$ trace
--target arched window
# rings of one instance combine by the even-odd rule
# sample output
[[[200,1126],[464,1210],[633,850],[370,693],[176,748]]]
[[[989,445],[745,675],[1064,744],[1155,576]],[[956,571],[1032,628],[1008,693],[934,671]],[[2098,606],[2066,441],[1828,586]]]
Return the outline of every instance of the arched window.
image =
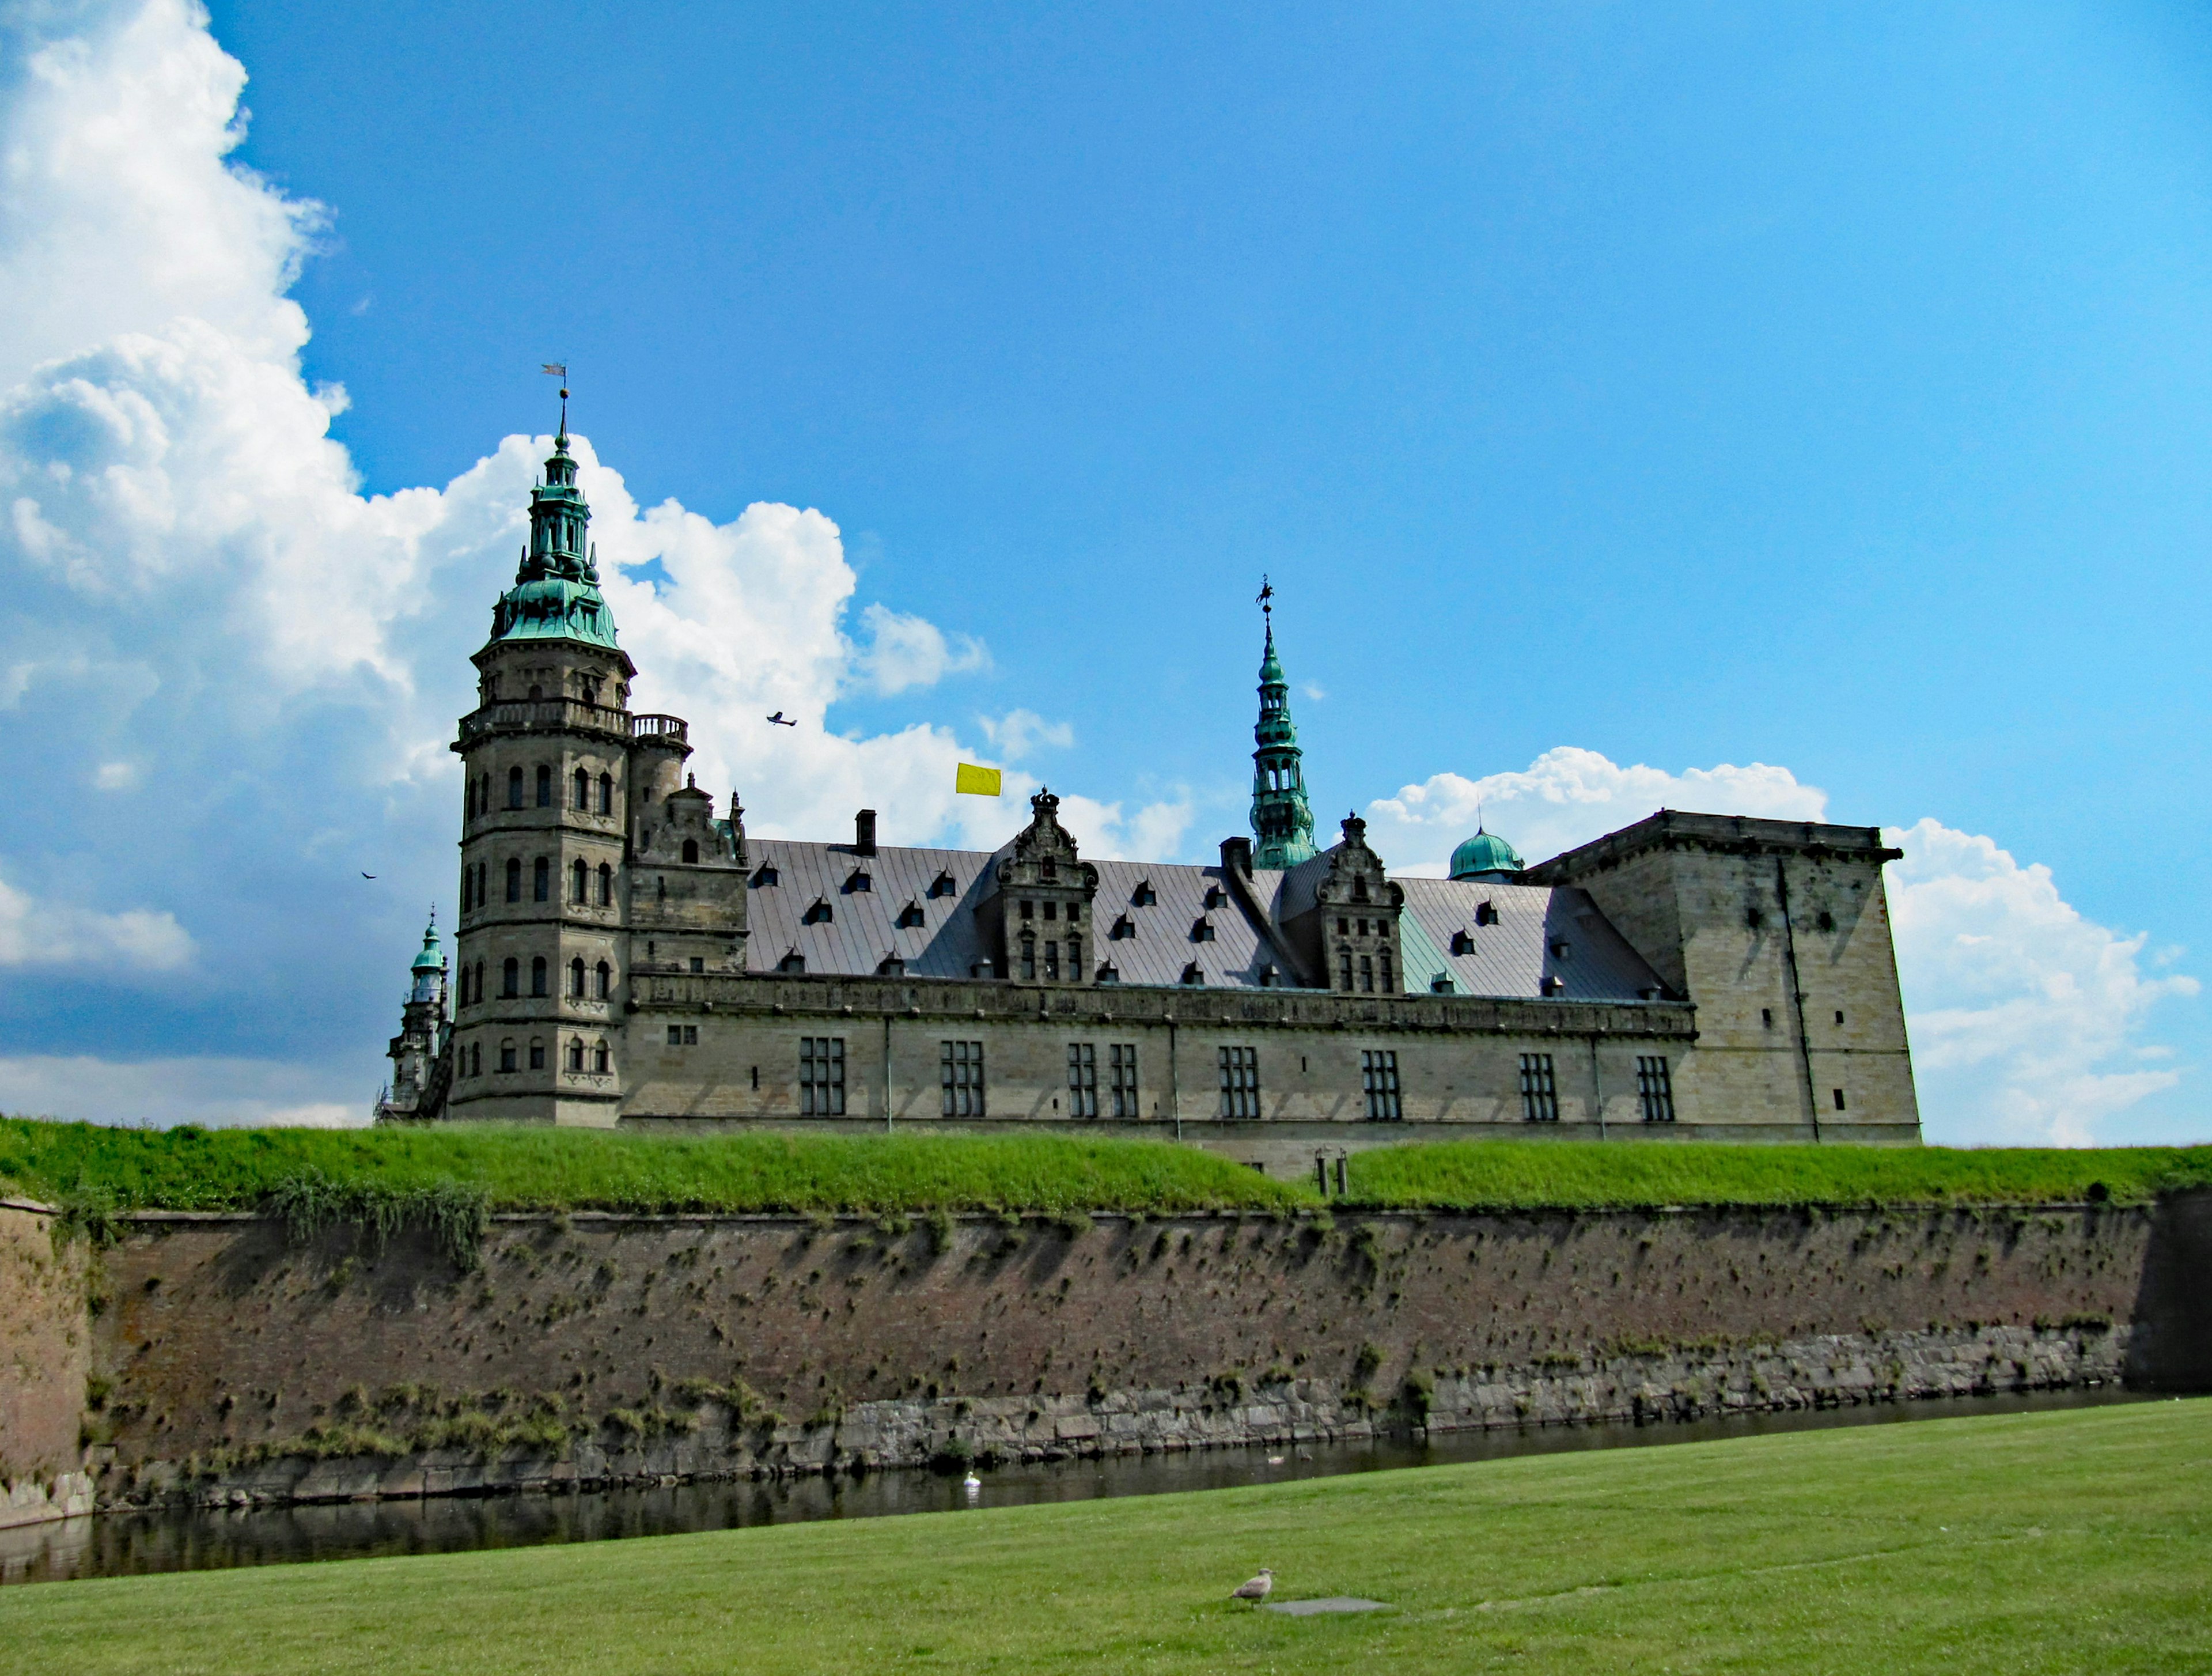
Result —
[[[480,1004],[484,999],[484,963],[480,960],[475,964],[473,990],[476,1002]]]
[[[569,967],[569,992],[572,996],[578,999],[584,998],[586,992],[586,966],[580,956],[572,959]]]
[[[523,771],[520,765],[510,768],[508,774],[507,806],[509,809],[521,809],[524,806],[524,779]]]
[[[696,865],[699,860],[699,846],[695,839],[684,839],[682,848],[682,859],[686,865]]]
[[[508,957],[503,961],[502,972],[503,977],[502,996],[507,997],[514,997],[520,995],[519,981],[520,967],[519,960],[514,957]]]
[[[607,1044],[603,1039],[593,1045],[592,1069],[595,1073],[604,1075],[610,1070],[610,1054]]]
[[[518,1069],[516,1044],[510,1039],[501,1041],[499,1050],[499,1071],[511,1074]]]
[[[589,808],[589,779],[586,771],[580,767],[574,771],[573,784],[573,808],[577,813],[586,813]]]
[[[483,1059],[480,1042],[471,1048],[471,1075],[480,1076],[483,1073]]]
[[[537,790],[536,803],[538,808],[550,808],[552,801],[552,771],[549,765],[539,765],[537,770]]]
[[[521,863],[519,858],[509,858],[506,864],[507,882],[506,899],[510,904],[521,901],[522,886]]]
[[[598,869],[598,888],[597,899],[599,905],[608,906],[612,905],[612,870],[610,864],[602,862]]]
[[[548,962],[544,955],[532,958],[531,993],[533,997],[543,997],[548,995]]]
[[[546,1051],[544,1043],[542,1039],[532,1039],[529,1046],[529,1070],[541,1070],[546,1068],[545,1054]]]
[[[541,902],[550,900],[550,859],[541,856],[535,859],[533,868],[533,899]]]
[[[608,962],[602,960],[597,965],[595,975],[595,998],[604,1000],[610,999],[611,983],[611,970]]]
[[[571,897],[575,905],[583,905],[587,901],[588,881],[588,868],[585,861],[579,857],[572,863]]]
[[[473,906],[472,899],[474,872],[473,867],[465,867],[462,877],[460,893],[460,911],[465,914]]]
[[[492,783],[490,774],[487,772],[479,778],[477,805],[479,813],[488,814],[489,811]]]
[[[604,772],[599,777],[599,800],[598,813],[602,815],[612,814],[613,783],[611,775]]]
[[[473,820],[477,813],[477,788],[476,781],[471,780],[466,784],[465,789],[465,818]]]
[[[572,1038],[568,1051],[568,1070],[572,1072],[580,1073],[584,1068],[585,1046],[580,1038]]]

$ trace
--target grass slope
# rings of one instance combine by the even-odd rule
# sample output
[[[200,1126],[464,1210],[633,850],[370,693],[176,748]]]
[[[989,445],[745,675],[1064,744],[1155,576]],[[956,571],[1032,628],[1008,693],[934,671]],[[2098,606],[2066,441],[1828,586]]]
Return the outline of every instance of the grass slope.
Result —
[[[690,1137],[541,1128],[134,1130],[0,1118],[0,1179],[54,1201],[89,1200],[122,1209],[240,1210],[255,1207],[280,1185],[311,1170],[341,1182],[367,1181],[401,1193],[454,1183],[484,1192],[492,1210],[599,1209],[654,1210],[1056,1210],[1095,1208],[1167,1212],[1219,1208],[1268,1208],[1309,1202],[1311,1194],[1211,1154],[1165,1143],[1044,1137],[827,1137],[763,1133]]]
[[[367,1130],[137,1130],[0,1118],[0,1179],[47,1199],[126,1209],[243,1210],[307,1173],[404,1195],[459,1185],[498,1209],[770,1211],[1140,1210],[1154,1214],[1216,1209],[1280,1209],[1322,1204],[1308,1182],[1270,1178],[1194,1147],[1046,1135],[833,1137],[774,1132],[697,1136],[464,1126]],[[2212,1185],[2212,1147],[2061,1150],[1476,1141],[1412,1144],[1354,1155],[1349,1182],[1353,1205],[1449,1209],[1711,1204],[2049,1203],[2100,1197],[2136,1203],[2166,1190]]]
[[[1499,1143],[1474,1141],[1438,1143],[1375,1149],[1352,1156],[1349,1184],[1353,1199],[1376,1205],[1470,1209],[1510,1206],[1608,1207],[1656,1204],[1934,1204],[2079,1202],[2087,1198],[2141,1203],[2166,1191],[2212,1185],[2212,1146],[2090,1149],[1893,1148],[1706,1143]]]
[[[15,1668],[84,1672],[832,1672],[1486,1671],[1865,1672],[2165,1672],[2212,1664],[2212,1399],[2051,1413],[1983,1417],[1370,1474],[1237,1490],[787,1527],[630,1541],[35,1586],[0,1590],[0,1641]],[[1227,1591],[1262,1563],[1275,1568],[1279,1599],[1347,1594],[1391,1602],[1389,1613],[1296,1620],[1231,1605]]]

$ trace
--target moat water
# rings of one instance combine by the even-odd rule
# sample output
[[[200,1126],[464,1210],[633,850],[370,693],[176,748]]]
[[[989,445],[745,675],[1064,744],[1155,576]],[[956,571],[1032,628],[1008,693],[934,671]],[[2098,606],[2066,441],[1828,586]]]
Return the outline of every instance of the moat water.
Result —
[[[910,1470],[848,1477],[690,1484],[673,1487],[301,1505],[276,1508],[110,1514],[0,1532],[0,1583],[27,1582],[657,1536],[828,1519],[853,1519],[1202,1490],[1543,1454],[1652,1446],[1933,1418],[2080,1408],[2153,1399],[2116,1387],[2085,1390],[1779,1412],[1644,1425],[1591,1424],[1445,1434],[1431,1440],[1258,1447],[1006,1466],[980,1471],[981,1488],[970,1490],[956,1477]]]

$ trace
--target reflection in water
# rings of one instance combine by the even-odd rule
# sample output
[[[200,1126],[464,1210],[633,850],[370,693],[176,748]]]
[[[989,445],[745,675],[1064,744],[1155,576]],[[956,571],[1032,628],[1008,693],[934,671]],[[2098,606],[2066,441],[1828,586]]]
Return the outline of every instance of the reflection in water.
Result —
[[[1550,1453],[1650,1445],[1927,1418],[2088,1406],[2142,1399],[2114,1387],[2091,1390],[1755,1415],[1645,1426],[1601,1424],[1441,1435],[1425,1445],[1399,1441],[1251,1447],[1010,1466],[982,1472],[978,1484],[917,1471],[630,1490],[109,1514],[0,1532],[0,1582],[33,1582],[378,1556],[419,1554],[688,1533],[824,1519],[863,1517],[1226,1487],[1294,1478]]]

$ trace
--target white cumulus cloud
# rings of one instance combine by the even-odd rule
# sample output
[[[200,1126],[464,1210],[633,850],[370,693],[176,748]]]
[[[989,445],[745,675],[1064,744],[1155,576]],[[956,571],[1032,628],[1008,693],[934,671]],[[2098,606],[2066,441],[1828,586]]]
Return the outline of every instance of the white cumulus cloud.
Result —
[[[155,973],[179,971],[191,962],[193,941],[169,912],[136,909],[106,912],[35,899],[0,881],[0,968],[82,966],[97,972]]]
[[[1040,746],[1062,749],[1073,747],[1075,734],[1071,722],[1049,722],[1033,710],[1018,707],[1000,717],[978,716],[977,721],[985,735],[1005,761],[1018,761]]]

